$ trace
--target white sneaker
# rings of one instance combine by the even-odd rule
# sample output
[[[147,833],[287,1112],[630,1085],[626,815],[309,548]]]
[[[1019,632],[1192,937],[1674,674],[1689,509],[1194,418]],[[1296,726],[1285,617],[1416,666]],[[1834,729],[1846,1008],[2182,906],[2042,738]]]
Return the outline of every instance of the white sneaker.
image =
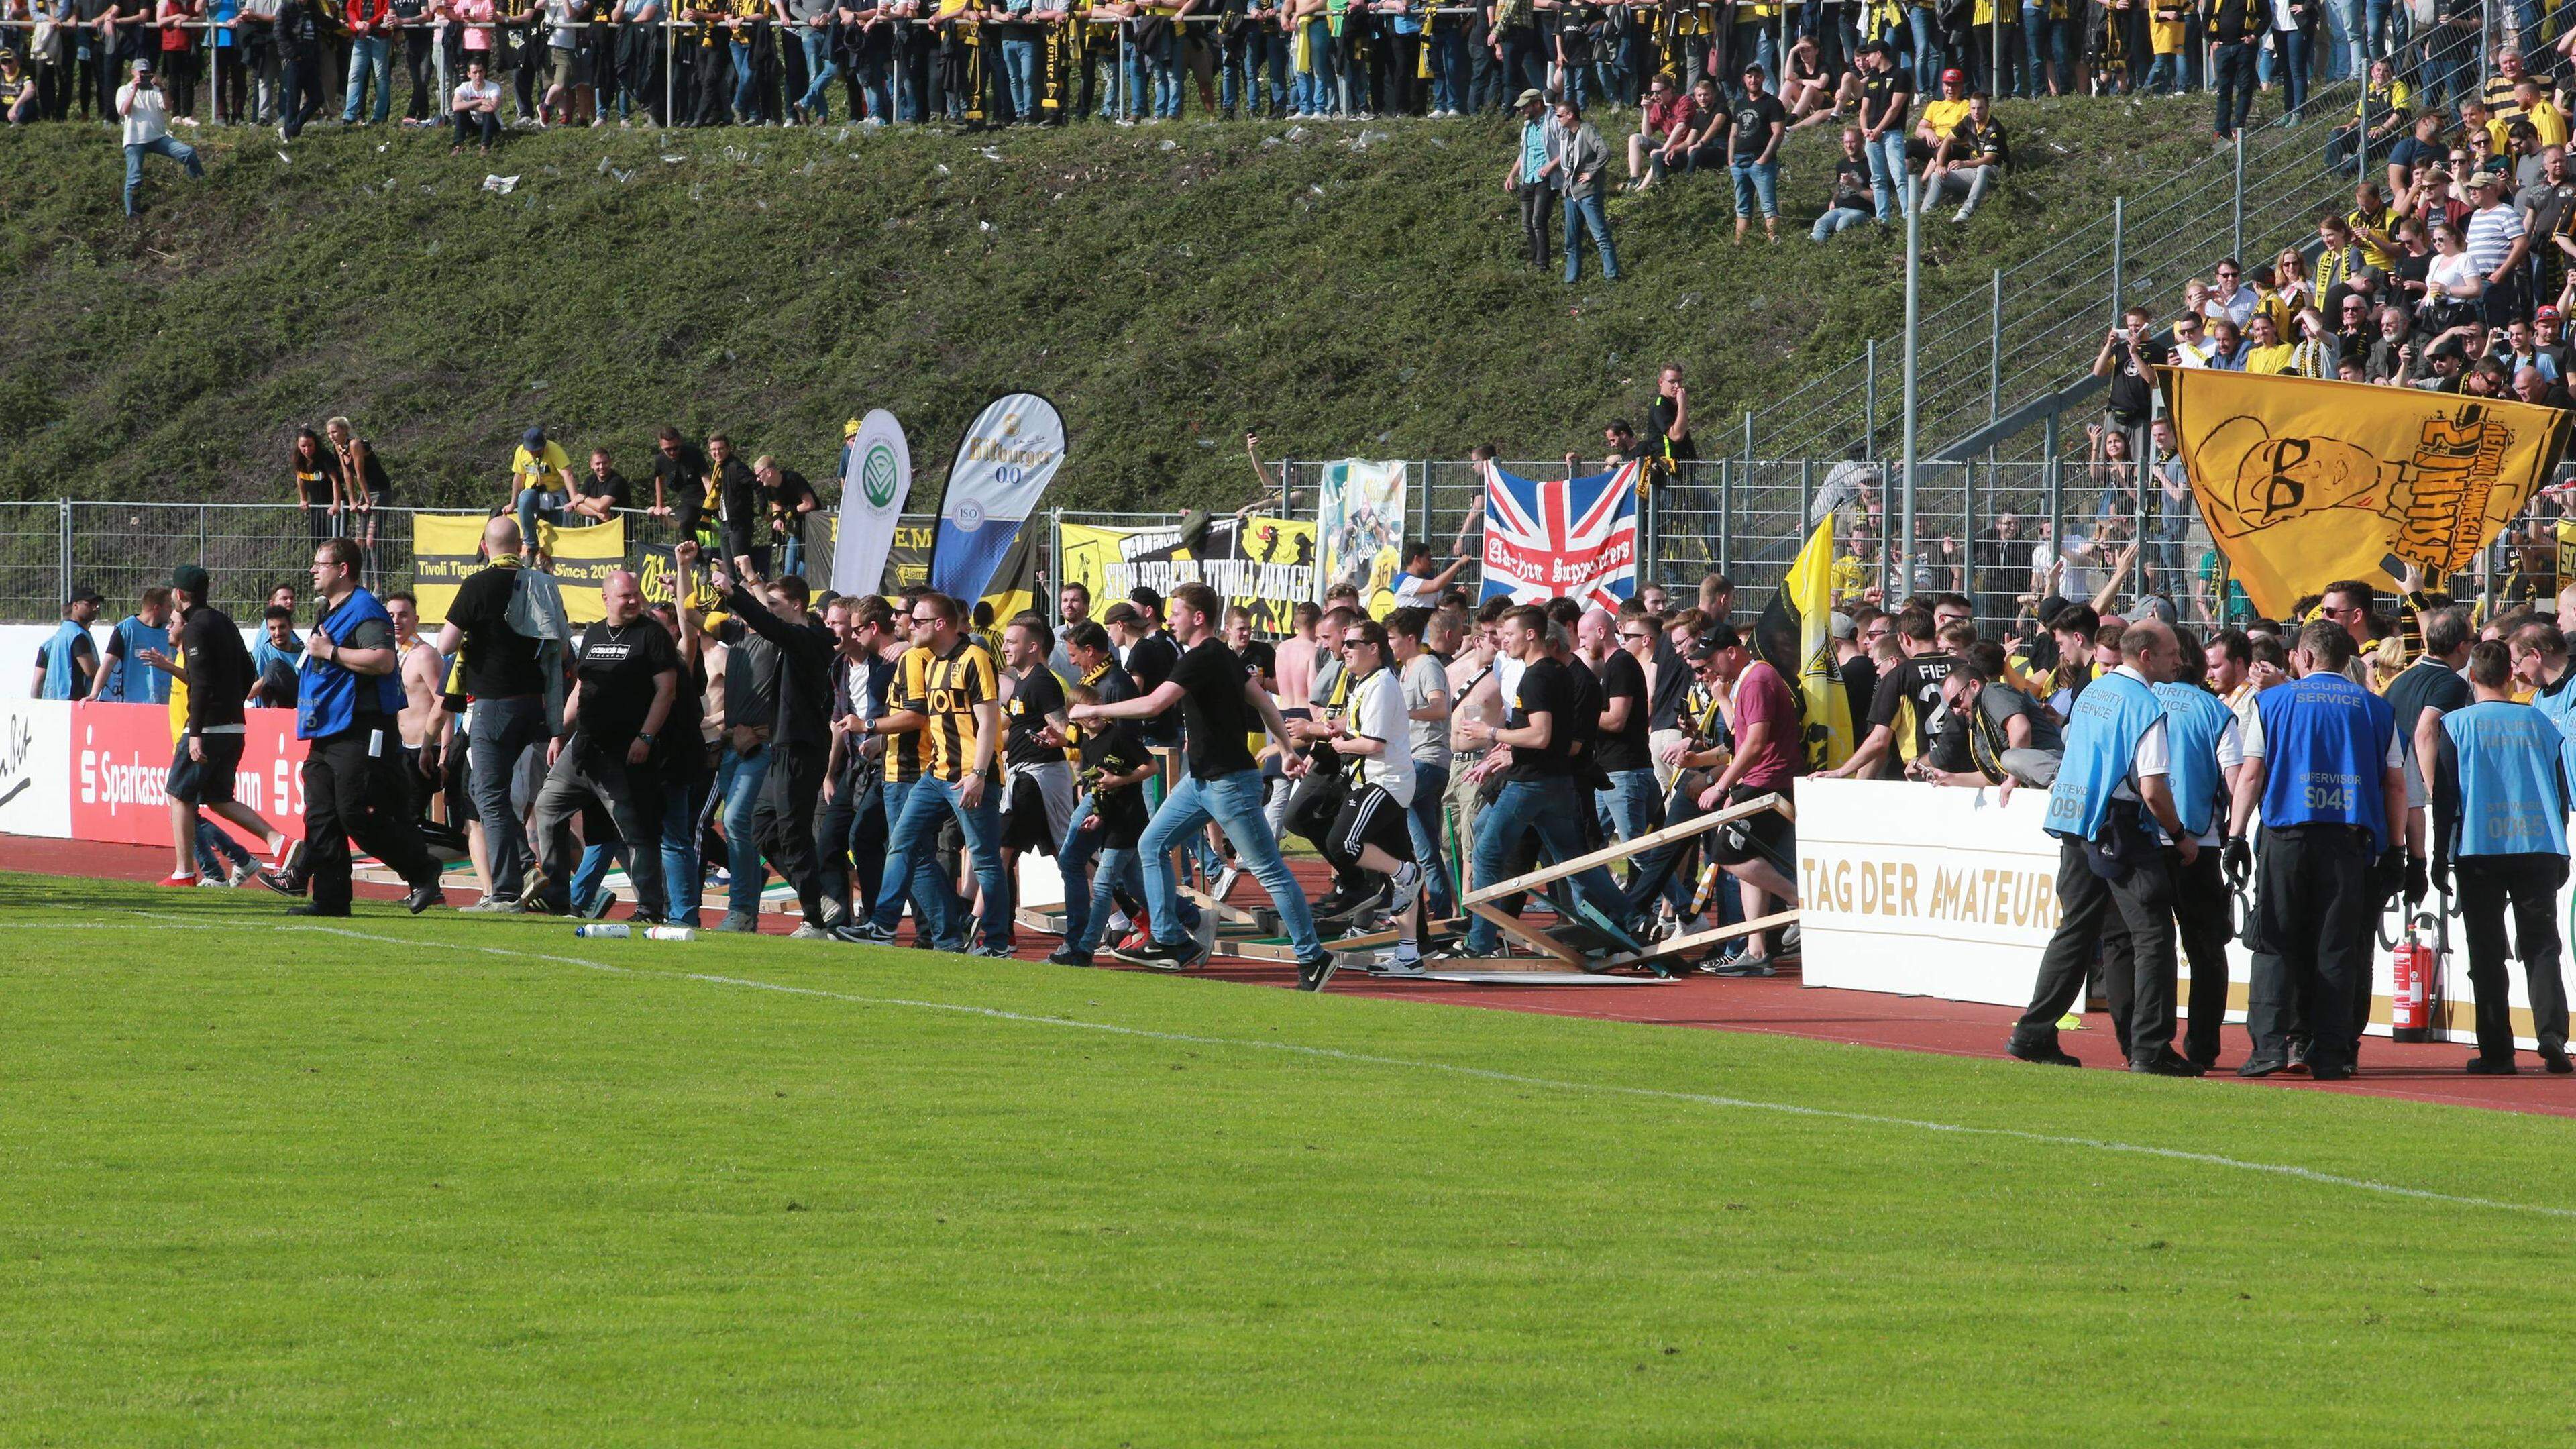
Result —
[[[1386,907],[1390,915],[1399,914],[1411,907],[1419,897],[1423,883],[1423,873],[1417,863],[1408,861],[1401,864],[1398,870],[1390,878],[1390,898]]]

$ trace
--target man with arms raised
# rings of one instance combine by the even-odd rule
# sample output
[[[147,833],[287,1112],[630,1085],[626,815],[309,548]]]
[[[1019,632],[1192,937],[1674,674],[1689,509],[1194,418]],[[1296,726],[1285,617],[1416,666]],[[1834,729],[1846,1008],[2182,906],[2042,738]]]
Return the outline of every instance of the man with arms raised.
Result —
[[[1167,677],[1137,699],[1073,707],[1071,721],[1175,717],[1183,723],[1190,775],[1160,804],[1140,841],[1154,942],[1138,950],[1112,952],[1121,959],[1163,970],[1182,970],[1197,960],[1197,947],[1185,934],[1170,851],[1213,821],[1234,844],[1239,856],[1271,895],[1297,957],[1301,990],[1320,990],[1331,974],[1331,956],[1323,950],[1306,900],[1261,818],[1262,780],[1246,741],[1253,720],[1288,749],[1288,729],[1271,698],[1245,677],[1240,663],[1214,634],[1221,607],[1212,589],[1194,581],[1177,587],[1170,600],[1170,618],[1186,651]],[[1291,752],[1283,767],[1291,779],[1305,775],[1306,758]]]
[[[830,735],[831,667],[837,645],[820,623],[809,619],[807,586],[800,576],[786,575],[757,591],[746,587],[721,566],[711,571],[711,583],[724,595],[724,608],[754,634],[776,646],[778,665],[769,762],[750,821],[761,850],[797,891],[804,919],[795,939],[827,939],[821,871],[815,844],[814,819],[827,760]]]

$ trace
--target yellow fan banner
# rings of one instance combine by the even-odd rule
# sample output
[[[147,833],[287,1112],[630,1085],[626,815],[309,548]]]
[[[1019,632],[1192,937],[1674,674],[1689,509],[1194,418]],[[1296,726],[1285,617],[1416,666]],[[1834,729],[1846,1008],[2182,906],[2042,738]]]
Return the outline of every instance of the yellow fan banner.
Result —
[[[2472,561],[2543,485],[2561,451],[2569,416],[2561,410],[2512,400],[2482,399],[2401,388],[2199,369],[2163,369],[2159,382],[2202,517],[2257,609],[2282,618],[2298,598],[2348,578],[2393,588],[2392,562],[2419,567],[2434,587]]]

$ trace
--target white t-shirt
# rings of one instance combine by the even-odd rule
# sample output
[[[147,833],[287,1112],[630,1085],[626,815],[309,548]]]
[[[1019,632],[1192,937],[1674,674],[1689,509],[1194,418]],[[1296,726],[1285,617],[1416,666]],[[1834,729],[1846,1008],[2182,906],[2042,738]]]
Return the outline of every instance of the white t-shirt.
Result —
[[[1438,597],[1429,588],[1430,580],[1407,572],[1399,572],[1394,582],[1393,593],[1396,607],[1434,607]]]
[[[457,85],[453,94],[453,108],[463,108],[469,106],[479,109],[485,101],[497,103],[502,91],[497,83],[488,79],[479,83],[468,80]]]
[[[1405,692],[1394,670],[1381,668],[1355,684],[1346,717],[1346,726],[1352,734],[1390,743],[1390,749],[1361,758],[1361,781],[1381,787],[1396,804],[1410,807],[1414,789],[1414,766],[1405,703]]]
[[[117,92],[122,118],[123,145],[149,144],[169,134],[166,99],[158,87],[142,88],[130,82]]]

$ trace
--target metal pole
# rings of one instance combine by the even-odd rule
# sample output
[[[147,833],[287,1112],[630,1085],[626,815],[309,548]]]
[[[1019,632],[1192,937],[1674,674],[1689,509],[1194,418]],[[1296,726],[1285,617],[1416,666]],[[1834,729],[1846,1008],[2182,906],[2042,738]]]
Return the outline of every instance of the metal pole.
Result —
[[[2369,132],[2370,100],[2366,68],[2361,78],[2362,86],[2359,107],[2360,120],[2356,130],[2356,186],[2370,180],[2368,137]]]
[[[2111,323],[2115,328],[2120,324],[2125,286],[2125,215],[2125,196],[2115,196],[2114,215],[2113,258],[2112,262],[2113,284],[2110,302],[2112,309]]]
[[[664,130],[674,128],[676,121],[675,82],[676,24],[666,7],[662,27],[665,32],[665,97]]]
[[[1864,393],[1865,428],[1863,443],[1863,459],[1874,460],[1876,456],[1875,436],[1878,410],[1876,379],[1877,370],[1876,339],[1872,338],[1866,343]]]
[[[1918,380],[1920,311],[1921,213],[1925,199],[1917,182],[1910,175],[1905,182],[1907,190],[1904,301],[1905,322],[1904,331],[1901,456],[1902,463],[1901,528],[1902,554],[1908,569],[1912,568],[1915,551],[1916,499],[1915,478],[1918,438]],[[2115,200],[2115,240],[2118,234]]]
[[[1752,464],[1748,459],[1741,474],[1731,472],[1721,475],[1719,530],[1716,566],[1719,573],[1731,573],[1731,550],[1733,527],[1733,495],[1739,482],[1749,485]]]
[[[2046,544],[2053,557],[2062,542],[2062,518],[2061,461],[2059,455],[2059,413],[2052,411],[2043,418],[2044,474],[2043,478],[2048,518]]]
[[[1063,625],[1060,612],[1060,603],[1064,582],[1062,567],[1062,508],[1050,509],[1050,529],[1048,594],[1050,602],[1045,607],[1060,629]]]
[[[2244,251],[2244,155],[2243,128],[2239,127],[2232,133],[2233,166],[2231,256],[2241,259]]]
[[[1744,460],[1749,466],[1754,456],[1754,414],[1748,410],[1743,416],[1743,430],[1742,443]]]
[[[1803,531],[1808,528],[1813,506],[1812,459],[1800,459],[1799,464],[1801,503],[1798,526],[1799,536],[1803,540]]]
[[[2001,332],[2003,301],[2003,280],[2000,268],[1993,271],[1990,308],[1989,377],[1989,422],[1995,421],[1999,415],[2001,356]]]
[[[71,499],[58,499],[58,585],[54,602],[58,608],[69,601],[71,588],[73,519]]]

